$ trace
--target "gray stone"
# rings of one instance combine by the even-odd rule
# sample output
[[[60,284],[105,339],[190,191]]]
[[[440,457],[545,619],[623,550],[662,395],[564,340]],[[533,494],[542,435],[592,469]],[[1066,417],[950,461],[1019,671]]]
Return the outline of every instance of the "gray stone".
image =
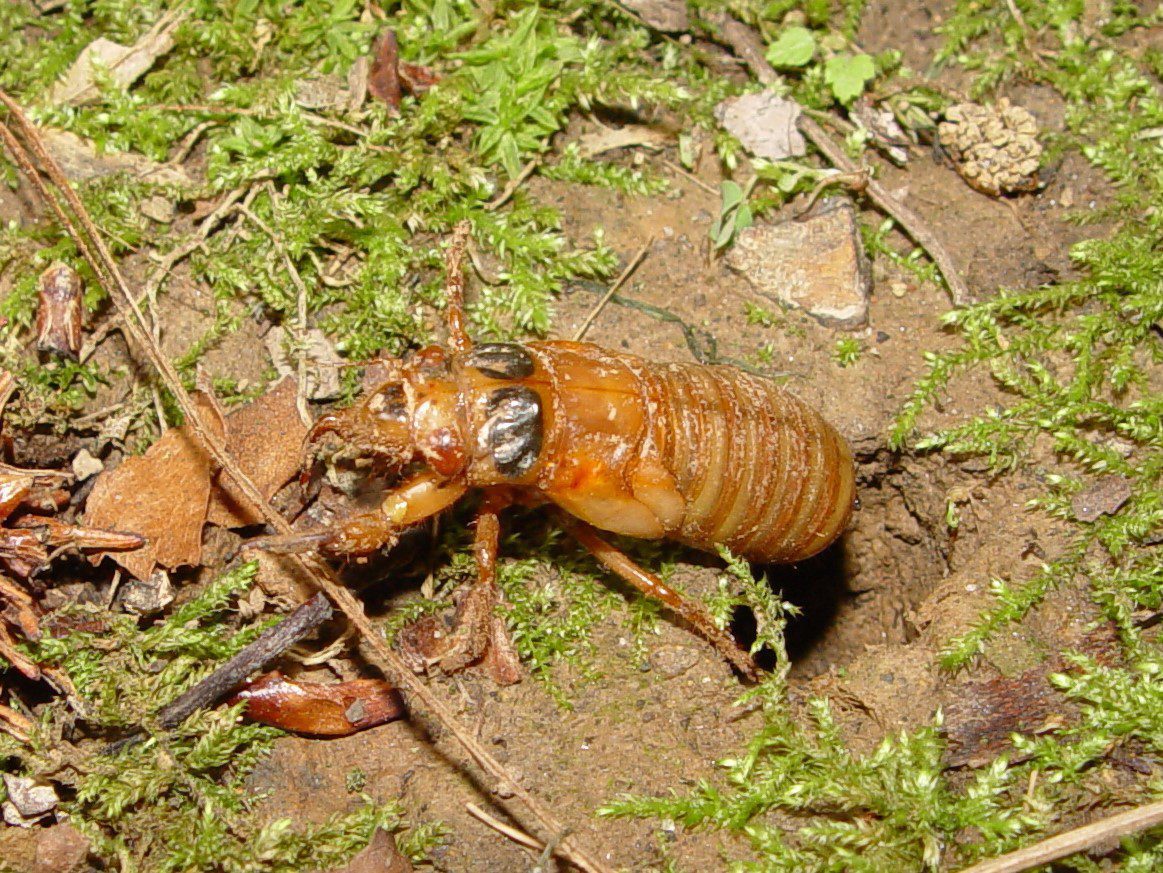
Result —
[[[862,249],[854,208],[846,198],[833,198],[826,201],[816,213],[804,220],[793,220],[771,225],[758,225],[741,231],[725,258],[728,266],[744,275],[758,293],[781,304],[801,309],[826,325],[850,328],[866,324],[871,286],[871,273]]]

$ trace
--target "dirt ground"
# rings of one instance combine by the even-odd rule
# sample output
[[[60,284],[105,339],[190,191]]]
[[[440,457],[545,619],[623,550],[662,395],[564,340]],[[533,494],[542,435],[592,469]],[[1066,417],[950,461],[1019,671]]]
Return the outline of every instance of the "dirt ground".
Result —
[[[707,239],[719,197],[673,173],[671,193],[633,198],[533,179],[528,190],[562,210],[569,237],[582,241],[600,227],[624,265],[647,238],[655,241],[621,295],[662,307],[715,336],[721,354],[749,361],[770,343],[772,371],[786,375],[788,387],[824,412],[850,442],[857,456],[860,506],[848,534],[822,556],[797,567],[768,567],[770,580],[804,610],[789,630],[794,698],[827,694],[853,749],[866,752],[887,733],[930,723],[936,709],[987,685],[1046,668],[1054,653],[1079,644],[1094,610],[1086,595],[1067,592],[994,641],[973,675],[943,676],[935,665],[938,646],[970,623],[986,605],[989,578],[1022,579],[1063,544],[1064,530],[1023,507],[1038,487],[1037,468],[992,480],[978,464],[890,451],[885,434],[923,367],[922,353],[951,346],[938,318],[950,305],[945,291],[877,261],[868,325],[855,331],[826,327],[799,313],[786,315],[797,331],[747,324],[745,303],[762,303],[746,279],[709,255]],[[660,621],[646,665],[640,664],[617,613],[597,627],[594,678],[554,672],[574,708],[565,711],[536,680],[500,688],[478,672],[432,679],[438,693],[530,791],[572,826],[581,841],[618,869],[659,870],[668,855],[688,870],[711,869],[742,851],[720,834],[594,817],[594,809],[622,791],[648,795],[719,778],[714,762],[738,751],[758,725],[758,715],[732,706],[744,688],[713,650],[673,619]],[[433,857],[436,870],[530,870],[539,854],[506,840],[464,811],[467,802],[492,810],[495,798],[481,788],[459,750],[437,726],[398,721],[351,737],[328,741],[286,737],[258,768],[249,787],[267,794],[263,810],[271,817],[315,822],[361,801],[348,787],[349,773],[363,771],[365,792],[378,799],[401,798],[411,817],[445,822],[453,836]],[[1106,194],[1079,159],[1070,156],[1044,173],[1041,191],[1002,202],[975,192],[933,154],[915,151],[905,169],[882,164],[881,180],[920,213],[951,252],[973,292],[981,294],[1070,276],[1067,250],[1084,232],[1064,221],[1061,203],[1101,200]],[[610,304],[599,315],[587,339],[661,360],[692,360],[681,330],[640,310]],[[924,69],[935,46],[930,13],[908,4],[870,3],[860,41],[866,51],[900,47],[912,67]],[[203,330],[212,303],[178,282],[161,303],[167,348],[183,349]],[[245,329],[210,352],[206,364],[213,374],[258,379],[265,364]],[[959,381],[926,422],[933,426],[983,411],[999,399],[988,381]],[[573,287],[558,303],[553,336],[569,337],[595,304],[601,287]],[[688,551],[674,579],[686,591],[709,592],[722,572],[716,559]],[[1044,131],[1062,128],[1061,106],[1046,90],[1017,86],[1009,98],[1033,112]],[[50,448],[17,440],[17,450],[43,464],[77,451],[76,441]],[[837,340],[851,335],[864,350],[853,365],[841,368],[831,354]],[[715,165],[705,160],[696,174],[714,189],[719,181]],[[957,504],[962,522],[954,532],[944,522],[949,500]],[[941,84],[958,89],[957,72],[947,72]],[[861,218],[878,225],[882,217],[867,211]]]

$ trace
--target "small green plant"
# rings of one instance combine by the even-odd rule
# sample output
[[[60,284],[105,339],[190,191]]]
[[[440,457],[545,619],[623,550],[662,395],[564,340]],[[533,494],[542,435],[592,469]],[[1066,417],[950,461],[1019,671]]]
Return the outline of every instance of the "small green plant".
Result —
[[[848,367],[860,360],[863,350],[862,346],[858,339],[850,337],[844,337],[837,340],[834,346],[832,355],[837,364],[841,367]]]
[[[821,79],[836,102],[846,106],[861,95],[877,73],[876,63],[872,57],[864,53],[844,50],[845,40],[837,35],[825,32],[818,36],[816,31],[800,25],[792,25],[781,30],[776,38],[769,44],[766,54],[767,61],[777,69],[799,71],[807,81]],[[821,51],[825,56],[822,66],[812,62]]]
[[[754,219],[752,211],[747,202],[756,180],[754,176],[745,189],[732,180],[726,180],[721,183],[721,201],[719,214],[711,224],[710,231],[711,240],[716,250],[724,249],[737,237],[738,233],[752,225]]]

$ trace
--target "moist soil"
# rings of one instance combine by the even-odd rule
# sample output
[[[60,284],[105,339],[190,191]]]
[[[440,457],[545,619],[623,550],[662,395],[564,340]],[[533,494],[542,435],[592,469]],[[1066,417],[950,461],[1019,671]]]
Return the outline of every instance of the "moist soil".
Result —
[[[1021,471],[992,479],[980,463],[890,451],[887,430],[924,367],[923,352],[947,349],[955,342],[938,321],[950,305],[945,290],[877,259],[867,326],[851,331],[824,326],[805,315],[786,311],[774,328],[747,323],[745,304],[772,305],[710,251],[707,232],[718,210],[719,167],[703,159],[692,178],[673,173],[662,154],[644,157],[650,171],[671,178],[671,191],[648,197],[631,197],[533,179],[528,193],[561,209],[567,234],[580,242],[600,228],[625,265],[646,240],[654,240],[621,295],[665,310],[716,340],[718,354],[762,366],[827,415],[850,442],[857,458],[860,504],[848,533],[823,555],[799,566],[764,568],[772,584],[804,611],[788,629],[793,706],[814,695],[827,695],[851,748],[868,752],[887,734],[932,723],[935,712],[975,691],[1053,668],[1055,652],[1080,645],[1095,610],[1083,592],[1067,589],[991,643],[975,670],[952,677],[939,671],[936,653],[949,637],[965,630],[987,605],[990,578],[1022,580],[1065,543],[1063,528],[1023,507],[1039,490],[1038,457]],[[745,688],[717,654],[677,620],[664,614],[641,655],[619,609],[596,627],[591,670],[557,667],[551,674],[572,706],[564,708],[534,678],[503,688],[478,671],[431,679],[436,691],[522,784],[572,828],[579,841],[618,869],[660,869],[668,855],[690,870],[718,868],[724,858],[744,858],[744,847],[717,831],[689,831],[652,821],[598,820],[594,809],[620,793],[660,794],[722,779],[714,762],[737,753],[759,726],[759,714],[734,705]],[[349,787],[353,773],[362,773],[362,792],[381,800],[399,798],[412,819],[444,821],[451,838],[432,856],[435,870],[530,870],[540,854],[506,839],[465,811],[470,803],[506,818],[495,795],[441,728],[415,717],[334,741],[286,736],[256,770],[249,787],[265,794],[264,815],[314,823],[362,801]],[[916,147],[903,169],[880,161],[881,181],[931,224],[976,295],[1070,277],[1069,248],[1084,232],[1066,222],[1062,201],[1082,205],[1108,195],[1084,163],[1069,155],[1043,173],[1039,191],[1002,201],[974,192],[939,156]],[[693,360],[681,325],[613,302],[600,311],[586,339],[662,361]],[[936,46],[931,13],[908,4],[869,4],[860,43],[867,51],[902,48],[909,66],[924,70]],[[212,315],[212,300],[179,272],[158,307],[165,348],[175,354],[201,334]],[[210,374],[258,380],[267,365],[256,324],[249,322],[205,357]],[[1001,399],[987,377],[958,380],[925,421],[931,428],[982,412]],[[570,338],[605,290],[596,285],[571,287],[557,304],[552,336]],[[681,551],[673,582],[690,593],[708,594],[723,572],[717,558]],[[66,462],[85,440],[16,436],[17,461]],[[1049,91],[1022,85],[1007,95],[1030,110],[1046,133],[1062,129],[1061,105]],[[843,337],[855,338],[863,350],[855,364],[840,366],[832,352]],[[124,352],[113,339],[99,352],[113,365]],[[0,220],[19,217],[20,201],[6,198]],[[959,90],[958,71],[946,71],[940,85]],[[955,531],[945,521],[950,501],[960,514]],[[392,596],[373,604],[382,618],[394,605]],[[870,210],[860,218],[875,227],[883,218]],[[566,137],[586,132],[591,122],[577,122]],[[629,162],[633,154],[613,153],[609,159]]]

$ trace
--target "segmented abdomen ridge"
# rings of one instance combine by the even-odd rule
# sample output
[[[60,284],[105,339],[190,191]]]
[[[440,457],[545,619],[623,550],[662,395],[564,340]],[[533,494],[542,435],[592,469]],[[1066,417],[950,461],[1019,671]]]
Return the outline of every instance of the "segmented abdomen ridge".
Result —
[[[700,549],[725,544],[735,553],[757,562],[790,562],[810,557],[834,540],[849,520],[854,497],[853,464],[847,444],[815,410],[771,381],[732,368],[682,364],[650,365],[651,437],[662,461],[674,478],[687,506],[676,538]]]

